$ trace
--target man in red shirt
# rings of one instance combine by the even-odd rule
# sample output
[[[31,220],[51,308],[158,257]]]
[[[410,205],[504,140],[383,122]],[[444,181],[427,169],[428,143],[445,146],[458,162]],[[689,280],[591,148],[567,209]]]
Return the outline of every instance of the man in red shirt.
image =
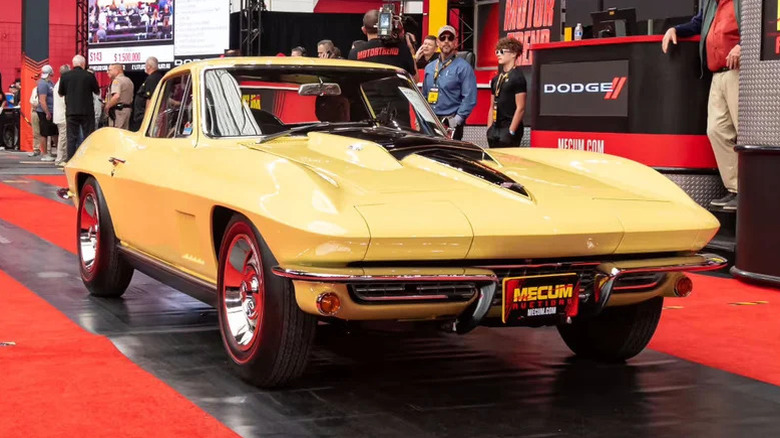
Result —
[[[735,149],[738,127],[739,73],[741,49],[740,44],[741,0],[703,0],[698,14],[688,23],[671,28],[665,34],[662,44],[662,49],[666,54],[670,43],[677,44],[677,37],[686,37],[701,34],[700,53],[703,69],[705,65],[713,75],[708,104],[708,114],[707,133],[713,148],[721,177],[729,194],[723,198],[712,201],[711,205],[728,210],[737,210],[737,167],[738,157]]]

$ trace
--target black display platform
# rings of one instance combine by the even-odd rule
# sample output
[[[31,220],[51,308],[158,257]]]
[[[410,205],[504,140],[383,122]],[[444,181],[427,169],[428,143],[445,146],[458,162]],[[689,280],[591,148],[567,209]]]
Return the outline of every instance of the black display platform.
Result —
[[[743,145],[735,147],[739,155],[739,178],[738,182],[739,192],[737,216],[737,247],[736,262],[730,273],[742,280],[780,287],[780,233],[778,227],[780,215],[780,203],[778,199],[778,187],[780,187],[780,147]]]

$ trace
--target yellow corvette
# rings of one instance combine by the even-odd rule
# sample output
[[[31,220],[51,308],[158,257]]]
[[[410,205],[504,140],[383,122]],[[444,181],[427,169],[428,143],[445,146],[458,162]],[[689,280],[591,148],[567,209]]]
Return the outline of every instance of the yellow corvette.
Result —
[[[260,387],[285,384],[303,372],[318,321],[429,321],[461,335],[480,325],[556,325],[566,344],[578,355],[609,361],[629,359],[644,349],[656,329],[664,297],[685,297],[693,287],[685,272],[720,268],[727,262],[718,256],[697,254],[715,234],[720,224],[672,182],[652,169],[622,158],[584,152],[535,149],[484,150],[472,144],[451,140],[408,75],[389,66],[343,61],[296,58],[230,58],[189,64],[172,70],[161,80],[139,133],[105,128],[88,137],[65,168],[69,186],[60,193],[76,200],[81,277],[92,294],[103,297],[121,297],[136,269],[216,306],[225,350],[240,375]]]

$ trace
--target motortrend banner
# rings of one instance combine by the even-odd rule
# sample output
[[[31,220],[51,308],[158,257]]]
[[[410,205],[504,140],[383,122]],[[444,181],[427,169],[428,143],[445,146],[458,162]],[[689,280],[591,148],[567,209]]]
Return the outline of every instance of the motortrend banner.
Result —
[[[523,45],[523,53],[519,59],[520,66],[531,66],[533,62],[532,53],[529,49],[532,44],[556,41],[560,41],[560,32],[561,0],[500,0],[499,9],[500,37],[512,37],[518,39]]]

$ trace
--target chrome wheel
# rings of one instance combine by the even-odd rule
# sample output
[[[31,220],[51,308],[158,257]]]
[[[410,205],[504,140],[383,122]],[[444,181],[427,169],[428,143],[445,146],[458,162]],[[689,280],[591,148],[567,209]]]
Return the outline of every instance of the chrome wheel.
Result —
[[[90,273],[93,271],[97,257],[99,246],[99,228],[100,219],[96,196],[92,193],[87,193],[84,198],[79,215],[79,235],[80,257],[83,268]]]
[[[241,351],[248,351],[257,341],[262,320],[264,304],[264,289],[262,267],[256,245],[247,234],[238,234],[231,241],[227,251],[227,257],[223,274],[223,302],[225,318],[229,332],[231,342]]]

